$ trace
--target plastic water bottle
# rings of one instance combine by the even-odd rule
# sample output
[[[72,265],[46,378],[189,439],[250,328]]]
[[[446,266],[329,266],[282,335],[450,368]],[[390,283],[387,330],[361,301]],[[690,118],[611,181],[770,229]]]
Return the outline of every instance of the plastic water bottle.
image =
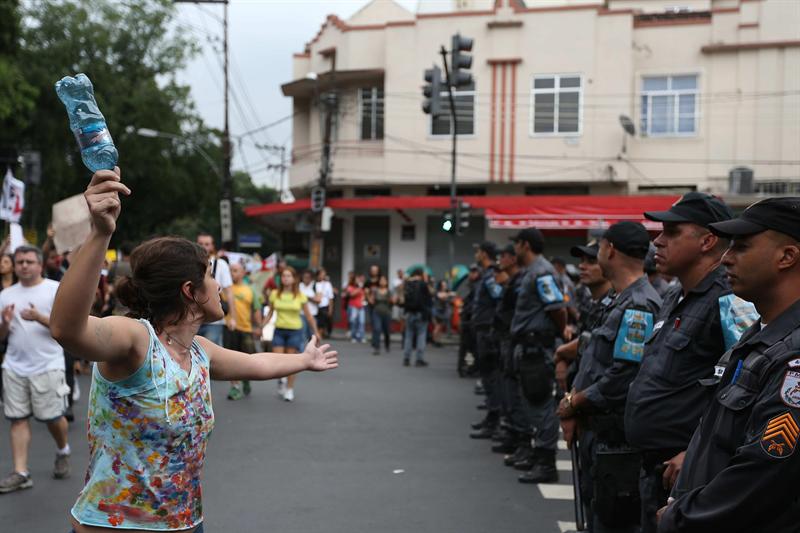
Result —
[[[56,93],[65,106],[68,114],[70,128],[75,136],[80,149],[83,162],[90,171],[95,172],[102,169],[113,170],[118,160],[118,153],[107,127],[104,117],[100,111],[94,97],[93,85],[85,74],[81,73],[74,77],[66,76],[55,84]]]

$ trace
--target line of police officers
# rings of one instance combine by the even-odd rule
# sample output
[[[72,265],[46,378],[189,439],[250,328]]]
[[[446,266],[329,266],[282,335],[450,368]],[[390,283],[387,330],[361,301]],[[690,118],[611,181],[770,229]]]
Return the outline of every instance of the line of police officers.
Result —
[[[526,471],[518,479],[525,483],[550,483],[558,480],[555,459],[559,420],[567,444],[578,451],[580,490],[589,532],[800,532],[800,454],[795,452],[800,436],[800,197],[772,198],[753,204],[736,219],[725,202],[706,193],[687,193],[666,212],[645,212],[645,218],[663,223],[663,230],[651,245],[647,229],[635,222],[614,223],[599,240],[571,249],[579,261],[581,285],[576,298],[580,312],[575,339],[567,322],[567,299],[558,274],[543,255],[545,241],[538,229],[521,230],[493,262],[498,250],[488,241],[478,246],[475,256],[481,271],[470,273],[471,289],[463,316],[485,393],[487,413],[470,437],[498,441],[491,450],[505,453],[504,464]],[[645,261],[654,244],[657,271],[676,280],[660,295],[644,273]]]

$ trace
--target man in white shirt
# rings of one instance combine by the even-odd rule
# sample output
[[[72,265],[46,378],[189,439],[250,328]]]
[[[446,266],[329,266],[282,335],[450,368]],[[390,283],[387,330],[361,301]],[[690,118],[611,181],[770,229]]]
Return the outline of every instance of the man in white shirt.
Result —
[[[42,278],[43,258],[40,249],[30,246],[21,246],[16,249],[14,256],[14,269],[19,282],[0,292],[0,308],[3,312],[0,327],[0,339],[8,338],[8,346],[3,363],[3,389],[4,415],[11,423],[11,445],[14,471],[0,481],[0,494],[31,487],[33,483],[28,470],[28,450],[31,438],[29,418],[33,416],[46,424],[57,445],[54,478],[61,479],[68,477],[70,472],[69,461],[70,449],[67,438],[68,423],[64,415],[68,405],[69,388],[66,382],[63,348],[50,336],[49,317],[59,282]]]
[[[315,319],[316,322],[318,311],[318,305],[320,301],[320,297],[318,296],[312,271],[306,270],[302,273],[302,278],[299,287],[300,292],[304,294],[308,300],[308,306],[310,313]],[[305,339],[310,339],[311,335],[311,329],[305,318],[305,316],[301,314],[301,318],[303,322],[304,332]]]
[[[332,324],[333,306],[335,295],[333,287],[328,278],[326,270],[321,267],[317,273],[315,287],[316,293],[319,298],[317,318],[317,325],[321,335],[329,336]]]
[[[233,305],[233,298],[232,287],[233,283],[228,263],[224,260],[218,258],[213,236],[207,233],[199,233],[196,240],[197,244],[204,248],[208,254],[212,267],[212,272],[222,291],[223,299],[229,305]],[[225,320],[220,320],[215,322],[202,325],[197,334],[220,346],[223,346],[223,335],[225,324]],[[235,330],[236,324],[235,320],[232,316],[226,324],[231,331]]]

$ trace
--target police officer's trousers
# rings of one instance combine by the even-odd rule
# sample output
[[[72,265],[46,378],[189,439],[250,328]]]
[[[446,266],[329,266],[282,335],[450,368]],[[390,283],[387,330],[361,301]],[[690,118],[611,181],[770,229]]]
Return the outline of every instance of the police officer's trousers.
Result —
[[[533,446],[540,449],[555,450],[557,445],[559,424],[556,414],[556,403],[553,395],[554,383],[553,376],[554,366],[552,350],[535,345],[527,345],[523,343],[517,343],[514,347],[514,360],[519,369],[520,385],[518,389],[522,400],[522,405],[533,436]],[[535,375],[526,375],[529,363],[533,360],[537,362],[533,365]]]
[[[582,425],[579,433],[580,461],[581,468],[580,475],[580,486],[587,524],[587,528],[590,533],[635,533],[639,531],[638,525],[634,524],[622,526],[609,526],[605,524],[597,517],[596,508],[597,504],[596,495],[597,457],[598,449],[604,446],[598,442],[595,431]]]
[[[520,390],[520,385],[518,369],[514,359],[514,346],[510,338],[510,334],[501,332],[498,336],[498,344],[500,352],[501,372],[501,414],[505,417],[513,431],[524,434],[530,434],[532,427]]]
[[[661,508],[666,505],[670,490],[664,488],[663,483],[664,462],[676,456],[682,450],[672,449],[668,450],[646,451],[642,453],[642,465],[640,473],[639,488],[641,503],[641,533],[657,533],[656,513]]]
[[[475,329],[475,337],[478,367],[479,373],[486,396],[487,411],[499,414],[501,406],[499,359],[497,344],[491,328],[488,326],[477,326]]]

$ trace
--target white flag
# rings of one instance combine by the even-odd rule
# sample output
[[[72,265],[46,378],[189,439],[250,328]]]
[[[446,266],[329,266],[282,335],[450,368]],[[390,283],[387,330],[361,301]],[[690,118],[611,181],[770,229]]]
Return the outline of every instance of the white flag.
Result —
[[[0,219],[16,223],[20,220],[24,206],[25,183],[13,177],[10,168],[8,168],[3,183],[2,199],[0,197]]]

